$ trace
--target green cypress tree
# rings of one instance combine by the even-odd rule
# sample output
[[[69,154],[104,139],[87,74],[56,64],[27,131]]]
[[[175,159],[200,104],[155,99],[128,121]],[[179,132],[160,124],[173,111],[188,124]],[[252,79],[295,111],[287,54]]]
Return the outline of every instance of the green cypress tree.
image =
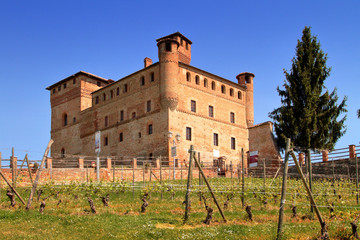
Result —
[[[339,120],[337,119],[342,113],[347,112],[346,108],[346,95],[339,105],[337,102],[338,98],[336,88],[331,92],[328,91],[324,84],[332,69],[326,66],[327,56],[321,49],[316,37],[311,35],[310,27],[304,27],[303,34],[301,40],[297,40],[296,55],[292,60],[292,66],[290,72],[284,71],[286,80],[284,81],[283,90],[278,87],[276,88],[281,98],[281,106],[269,113],[269,117],[274,120],[274,126],[277,137],[277,142],[280,149],[285,149],[286,138],[290,138],[297,150],[302,151],[309,149],[315,150],[326,149],[332,150],[338,140],[347,131],[344,123],[346,119],[346,115]]]

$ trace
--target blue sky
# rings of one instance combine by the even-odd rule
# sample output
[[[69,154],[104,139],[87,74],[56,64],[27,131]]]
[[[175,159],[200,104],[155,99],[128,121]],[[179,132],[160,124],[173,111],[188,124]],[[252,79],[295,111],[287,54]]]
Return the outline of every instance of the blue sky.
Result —
[[[304,26],[312,26],[312,35],[317,35],[323,49],[328,55],[327,65],[332,67],[331,75],[325,83],[329,90],[337,87],[339,98],[348,97],[348,107],[347,134],[337,142],[337,148],[345,147],[351,144],[359,145],[360,121],[356,115],[356,109],[360,109],[360,70],[360,32],[359,23],[360,1],[184,1],[75,1],[10,1],[0,0],[0,78],[2,85],[0,89],[0,150],[3,158],[9,158],[12,145],[18,158],[23,158],[27,152],[31,159],[40,159],[50,138],[50,108],[49,93],[45,88],[81,70],[106,78],[117,80],[143,67],[143,59],[148,56],[157,62],[157,48],[155,39],[179,31],[192,41],[192,65],[228,79],[234,81],[237,74],[247,71],[255,74],[254,87],[255,124],[270,120],[267,113],[280,105],[280,99],[275,88],[282,85],[284,80],[283,68],[289,70],[294,56],[297,41],[301,36]]]

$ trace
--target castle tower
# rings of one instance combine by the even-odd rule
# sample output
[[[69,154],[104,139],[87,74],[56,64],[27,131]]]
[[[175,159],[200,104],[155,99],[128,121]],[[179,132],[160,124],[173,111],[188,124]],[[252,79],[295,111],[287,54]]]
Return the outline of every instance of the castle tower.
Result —
[[[161,104],[164,109],[168,108],[172,111],[174,111],[178,104],[178,96],[176,88],[178,82],[179,70],[179,61],[186,64],[190,64],[191,56],[191,45],[193,43],[181,34],[182,33],[177,32],[176,33],[157,39],[158,53],[160,68],[160,84]]]
[[[243,72],[236,76],[237,80],[238,80],[238,84],[247,86],[246,87],[246,117],[247,127],[250,127],[254,125],[254,112],[253,93],[253,80],[255,76],[253,73],[245,72]]]

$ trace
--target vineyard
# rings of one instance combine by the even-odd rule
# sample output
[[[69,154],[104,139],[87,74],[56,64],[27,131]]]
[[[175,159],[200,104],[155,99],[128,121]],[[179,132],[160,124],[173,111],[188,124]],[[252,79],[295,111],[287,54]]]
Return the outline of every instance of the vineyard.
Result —
[[[1,239],[128,239],[210,239],[275,239],[279,212],[282,177],[265,179],[246,177],[243,194],[240,179],[212,178],[208,180],[227,220],[225,224],[215,205],[211,195],[201,179],[193,179],[189,199],[189,220],[184,224],[186,180],[155,182],[138,182],[133,185],[131,181],[125,181],[109,183],[79,183],[75,182],[60,185],[51,183],[39,185],[30,210],[25,212],[25,206],[2,185],[0,207]],[[356,229],[360,211],[357,202],[355,183],[347,179],[318,179],[313,181],[313,193],[318,207],[326,223],[330,239],[355,239],[357,235]],[[286,196],[283,232],[283,239],[317,239],[321,234],[315,214],[311,213],[309,200],[300,180],[290,178]],[[17,188],[18,193],[24,197],[30,195],[30,188]]]

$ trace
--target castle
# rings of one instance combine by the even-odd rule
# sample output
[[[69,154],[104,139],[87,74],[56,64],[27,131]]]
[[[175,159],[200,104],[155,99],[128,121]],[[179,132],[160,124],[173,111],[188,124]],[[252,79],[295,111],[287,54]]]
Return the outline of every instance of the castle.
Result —
[[[200,152],[203,160],[209,160],[215,157],[224,156],[228,158],[239,159],[241,148],[246,152],[260,149],[262,142],[270,139],[271,123],[262,124],[254,126],[253,86],[254,74],[247,72],[236,75],[237,83],[190,65],[191,57],[191,41],[180,33],[176,33],[157,39],[158,55],[159,61],[155,63],[147,57],[144,61],[144,68],[116,81],[107,79],[82,71],[68,77],[48,87],[51,103],[51,137],[54,141],[51,153],[53,158],[64,158],[70,155],[95,156],[95,132],[101,131],[101,156],[107,156],[117,158],[144,158],[151,159],[161,156],[167,159],[171,159],[171,147],[176,144],[176,159],[188,159],[188,150],[190,145],[194,145],[196,151]],[[262,133],[265,137],[257,143],[249,147],[249,140],[258,138]],[[267,143],[266,148],[273,148],[272,143]],[[276,150],[265,150],[274,155]]]

